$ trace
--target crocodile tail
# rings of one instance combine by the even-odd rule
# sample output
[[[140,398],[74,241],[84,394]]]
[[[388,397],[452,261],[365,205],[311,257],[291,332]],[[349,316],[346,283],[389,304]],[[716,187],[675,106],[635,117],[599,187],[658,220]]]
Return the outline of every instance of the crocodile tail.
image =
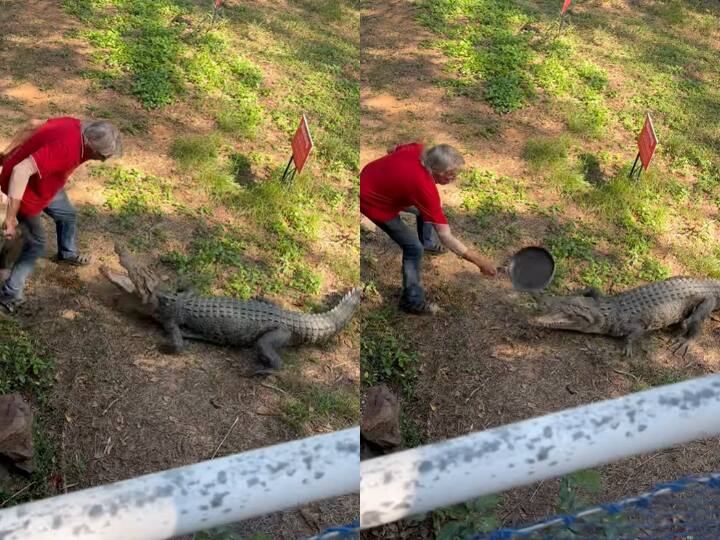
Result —
[[[302,341],[309,343],[314,343],[323,341],[338,333],[349,323],[360,304],[362,296],[362,288],[356,287],[343,296],[343,297],[332,310],[320,314],[303,316],[303,324],[301,326]]]
[[[344,296],[333,309],[326,313],[325,316],[331,319],[335,326],[336,332],[337,332],[344,328],[349,322],[358,308],[360,304],[362,296],[362,287],[356,287],[344,295]]]

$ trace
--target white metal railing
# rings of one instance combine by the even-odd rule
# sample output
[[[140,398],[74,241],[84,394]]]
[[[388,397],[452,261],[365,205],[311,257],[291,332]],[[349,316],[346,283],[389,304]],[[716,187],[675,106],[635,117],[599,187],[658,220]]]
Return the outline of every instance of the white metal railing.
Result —
[[[322,499],[357,493],[359,473],[359,427],[290,442],[233,455],[25,504],[0,511],[0,540],[159,540],[260,516]]]
[[[626,458],[636,454],[654,451],[720,433],[720,374],[661,387],[548,415],[361,462],[360,511],[361,528],[365,529],[464,501]]]

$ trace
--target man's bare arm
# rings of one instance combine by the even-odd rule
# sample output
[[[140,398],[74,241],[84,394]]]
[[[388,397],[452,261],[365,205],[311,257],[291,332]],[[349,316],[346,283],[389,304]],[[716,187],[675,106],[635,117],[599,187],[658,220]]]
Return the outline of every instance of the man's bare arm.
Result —
[[[17,219],[17,214],[21,205],[22,199],[30,177],[37,172],[37,168],[32,157],[28,157],[13,168],[10,178],[8,190],[8,202],[5,219],[3,225],[5,238],[10,239],[14,238],[16,233]]]
[[[450,250],[464,259],[476,265],[484,274],[494,276],[497,272],[494,263],[489,259],[481,255],[474,250],[468,248],[452,234],[449,224],[434,224],[438,236],[442,243]]]

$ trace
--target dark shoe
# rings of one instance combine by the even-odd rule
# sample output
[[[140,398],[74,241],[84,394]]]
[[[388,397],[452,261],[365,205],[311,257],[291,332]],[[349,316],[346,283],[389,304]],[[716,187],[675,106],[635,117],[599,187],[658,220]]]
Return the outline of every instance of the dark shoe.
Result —
[[[92,261],[90,257],[85,255],[78,254],[68,257],[60,257],[59,255],[54,258],[54,262],[58,264],[64,264],[72,266],[85,266],[90,265]]]
[[[11,314],[15,313],[22,304],[24,299],[12,296],[5,294],[0,294],[0,306],[6,313]]]
[[[441,312],[441,309],[439,305],[433,302],[426,301],[422,305],[418,306],[412,306],[405,304],[401,304],[399,309],[407,313],[419,315],[435,315]]]

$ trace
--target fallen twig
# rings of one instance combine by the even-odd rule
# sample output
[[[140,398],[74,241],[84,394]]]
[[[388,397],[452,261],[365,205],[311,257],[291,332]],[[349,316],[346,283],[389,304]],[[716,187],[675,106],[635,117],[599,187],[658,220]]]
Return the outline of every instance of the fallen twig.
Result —
[[[288,394],[286,393],[288,392],[274,385],[267,383],[262,382],[260,385],[267,388],[280,392],[284,394]]]
[[[7,503],[25,491],[31,487],[37,482],[33,481],[12,495],[0,504],[0,507],[4,507]]]
[[[529,502],[532,502],[535,497],[540,489],[541,489],[544,483],[542,480],[534,491],[529,500]]]
[[[466,403],[470,401],[475,394],[476,393],[480,390],[481,386],[478,386],[478,387],[474,389],[466,399],[465,401]]]
[[[222,440],[216,449],[211,458],[212,459],[214,459],[227,438],[232,430],[239,421],[239,415],[238,415],[231,426],[230,427]]]
[[[301,516],[305,522],[311,529],[316,530],[320,528],[317,521],[307,510],[303,509],[299,509],[298,511]]]
[[[637,381],[640,381],[639,377],[631,373],[627,372],[614,368],[612,368],[612,371],[619,374],[631,377],[632,378]]]
[[[100,416],[104,416],[109,410],[112,406],[124,397],[127,392],[125,392],[120,396],[115,399],[109,403]]]

